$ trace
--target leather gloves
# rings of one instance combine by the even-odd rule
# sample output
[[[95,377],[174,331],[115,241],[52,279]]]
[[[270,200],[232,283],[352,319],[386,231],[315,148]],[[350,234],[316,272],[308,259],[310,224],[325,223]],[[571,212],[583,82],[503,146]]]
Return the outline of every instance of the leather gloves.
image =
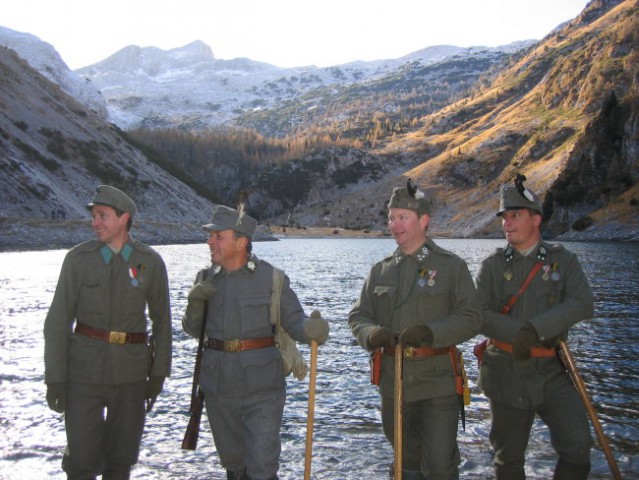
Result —
[[[317,310],[313,310],[309,319],[304,325],[304,332],[308,339],[316,341],[320,345],[324,344],[328,338],[329,334],[329,325],[327,321],[321,317],[321,313]]]
[[[385,327],[377,327],[376,329],[372,330],[368,337],[368,344],[370,349],[372,350],[383,347],[391,347],[395,345],[395,338],[393,332],[389,329]]]
[[[432,330],[427,325],[418,325],[405,328],[400,334],[399,341],[403,346],[417,347],[423,344],[432,344],[434,338]]]
[[[538,341],[538,333],[532,324],[526,323],[516,334],[513,341],[513,356],[516,361],[524,361],[531,358],[531,347]]]
[[[151,411],[157,397],[163,389],[163,385],[165,378],[161,376],[151,376],[147,382],[145,396],[147,406],[146,409],[147,412]]]
[[[66,399],[66,383],[49,383],[47,385],[46,400],[50,409],[58,413],[63,413],[65,409]]]

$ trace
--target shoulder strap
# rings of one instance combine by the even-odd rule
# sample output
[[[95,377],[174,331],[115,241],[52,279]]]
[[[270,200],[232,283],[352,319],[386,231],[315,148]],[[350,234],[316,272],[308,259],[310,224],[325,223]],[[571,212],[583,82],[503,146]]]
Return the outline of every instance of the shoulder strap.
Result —
[[[282,286],[283,284],[284,274],[283,270],[273,267],[273,286],[271,304],[271,323],[277,327],[279,327],[280,323],[280,303]]]
[[[541,267],[542,263],[538,261],[532,268],[524,282],[518,292],[510,297],[506,303],[502,308],[502,313],[507,315],[518,299],[525,290],[529,285],[532,280]]]

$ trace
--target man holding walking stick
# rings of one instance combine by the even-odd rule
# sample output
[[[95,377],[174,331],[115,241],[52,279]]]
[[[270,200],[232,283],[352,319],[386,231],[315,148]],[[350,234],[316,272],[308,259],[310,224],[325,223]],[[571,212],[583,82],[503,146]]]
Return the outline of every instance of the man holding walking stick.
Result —
[[[541,237],[542,209],[538,196],[524,186],[525,176],[518,175],[513,185],[502,186],[498,215],[501,219],[503,232],[508,243],[482,262],[476,282],[484,313],[482,331],[489,339],[475,349],[481,362],[479,384],[490,401],[492,422],[489,438],[494,454],[494,465],[497,480],[518,480],[526,478],[524,468],[525,453],[536,414],[548,426],[552,445],[558,455],[553,480],[579,480],[587,478],[590,468],[590,451],[592,443],[586,410],[564,366],[558,357],[558,345],[567,338],[569,327],[593,315],[593,297],[589,284],[576,255],[562,246],[545,243]]]
[[[437,246],[427,234],[432,204],[422,191],[414,187],[409,179],[406,188],[395,188],[390,199],[388,215],[389,228],[398,246],[394,253],[374,265],[349,316],[350,329],[360,345],[368,351],[382,353],[374,356],[381,364],[374,380],[380,387],[382,422],[385,435],[396,450],[401,447],[402,466],[394,466],[404,480],[442,480],[457,479],[460,456],[457,443],[457,435],[460,407],[454,359],[457,354],[456,345],[475,336],[481,323],[481,312],[474,285],[466,263],[458,256]],[[403,360],[398,376],[403,376],[403,388],[395,389],[395,353],[401,347]],[[397,407],[404,411],[395,412],[395,392],[402,403]],[[403,424],[395,425],[395,417],[403,418]],[[395,434],[401,427],[402,435],[395,439]]]
[[[277,303],[279,324],[295,341],[310,344],[312,340],[322,345],[328,338],[329,326],[317,311],[307,318],[287,276],[283,276],[280,289],[274,287],[274,267],[252,254],[252,238],[258,222],[247,214],[241,206],[238,210],[219,205],[214,212],[211,223],[202,227],[209,235],[207,243],[211,253],[212,266],[207,276],[200,270],[188,296],[189,301],[183,320],[184,331],[198,339],[202,329],[202,321],[206,322],[204,346],[198,382],[203,393],[207,414],[220,460],[229,480],[277,480],[281,447],[280,432],[286,393],[285,371],[281,353],[277,348],[272,311],[273,302]],[[208,302],[207,317],[203,318],[204,302]],[[276,301],[273,289],[278,291]]]

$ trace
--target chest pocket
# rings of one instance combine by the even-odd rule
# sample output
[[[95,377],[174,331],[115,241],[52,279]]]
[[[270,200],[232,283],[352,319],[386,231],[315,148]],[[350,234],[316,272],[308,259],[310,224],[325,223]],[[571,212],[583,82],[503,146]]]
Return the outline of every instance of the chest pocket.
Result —
[[[550,278],[548,279],[539,281],[536,289],[535,290],[537,300],[537,304],[539,307],[539,311],[547,310],[562,300],[563,294],[563,280],[554,280]]]
[[[417,315],[420,320],[438,319],[449,314],[450,305],[447,282],[437,282],[435,285],[419,287],[417,298]]]
[[[397,291],[395,287],[379,285],[380,286],[375,286],[373,294],[373,307],[377,318],[379,318],[382,325],[390,326],[393,308],[395,302]]]
[[[271,295],[255,295],[253,296],[247,296],[238,298],[240,314],[241,330],[242,337],[251,337],[256,338],[272,335],[272,326],[270,320],[270,315]]]

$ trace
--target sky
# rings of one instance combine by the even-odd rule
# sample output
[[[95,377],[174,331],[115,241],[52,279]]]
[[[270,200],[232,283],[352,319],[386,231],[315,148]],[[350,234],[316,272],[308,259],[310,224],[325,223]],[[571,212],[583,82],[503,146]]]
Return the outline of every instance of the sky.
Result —
[[[479,46],[495,47],[520,40],[541,39],[558,25],[577,16],[587,4],[586,0],[308,0],[4,0],[0,17],[0,26],[31,34],[52,45],[72,70],[99,62],[126,46],[155,47],[165,50],[181,47],[197,40],[207,43],[218,60],[245,57],[283,67],[314,65],[320,67],[332,66],[359,60],[367,61],[400,57],[432,45]]]

